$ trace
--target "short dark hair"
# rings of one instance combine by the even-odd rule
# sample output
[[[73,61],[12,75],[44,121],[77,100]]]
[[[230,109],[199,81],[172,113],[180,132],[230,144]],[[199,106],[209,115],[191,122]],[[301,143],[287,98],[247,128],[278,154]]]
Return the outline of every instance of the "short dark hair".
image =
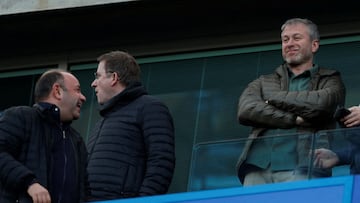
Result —
[[[99,56],[97,59],[98,62],[103,61],[105,62],[105,71],[108,72],[114,72],[118,75],[120,82],[125,83],[123,84],[127,85],[131,82],[141,81],[140,80],[140,76],[141,72],[140,67],[133,56],[126,52],[122,51],[112,51]]]
[[[64,82],[64,77],[62,73],[62,72],[66,72],[66,71],[58,69],[51,69],[42,74],[40,78],[37,81],[35,87],[34,95],[35,101],[36,103],[41,101],[48,97],[52,89],[52,87],[55,83],[59,83],[61,87],[66,92],[66,88]]]

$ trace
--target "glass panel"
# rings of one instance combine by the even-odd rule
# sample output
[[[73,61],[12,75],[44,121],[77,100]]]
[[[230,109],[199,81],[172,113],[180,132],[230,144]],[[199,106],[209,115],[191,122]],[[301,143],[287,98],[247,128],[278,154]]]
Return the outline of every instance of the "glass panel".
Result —
[[[146,64],[141,65],[143,80],[148,92],[162,100],[169,108],[174,120],[175,129],[176,153],[176,163],[177,169],[175,172],[171,187],[168,192],[184,191],[187,186],[187,179],[189,171],[189,164],[191,160],[192,145],[196,136],[196,127],[199,102],[199,98],[201,94],[200,90],[203,68],[203,60],[199,59],[194,60],[185,60],[169,62]]]
[[[337,176],[350,175],[356,173],[351,171],[350,166],[352,163],[354,167],[360,164],[360,127],[356,127],[354,128],[344,128],[319,132],[317,135],[317,139],[323,135],[331,136],[333,140],[330,148],[332,152],[336,154],[336,156],[341,157],[341,162],[336,164],[335,166],[331,167],[332,171],[332,176]],[[319,165],[315,165],[318,163],[315,155],[314,159],[313,157],[315,167],[320,167]],[[331,154],[324,154],[324,156],[329,157]],[[320,150],[321,146],[317,146],[315,148]],[[360,174],[360,171],[356,172]],[[324,164],[326,163],[321,163]]]
[[[248,139],[238,139],[234,140],[211,142],[197,144],[194,148],[190,179],[188,190],[190,191],[216,189],[230,187],[239,187],[241,184],[238,178],[236,169],[236,164],[241,154]],[[249,152],[247,158],[247,163],[256,163],[265,167],[263,168],[270,167],[275,170],[296,170],[301,172],[306,176],[306,180],[313,177],[311,175],[313,171],[310,167],[312,167],[311,160],[309,154],[312,148],[315,135],[313,134],[294,133],[290,134],[282,134],[266,137],[261,137],[252,140],[252,151],[257,150],[256,154]],[[300,145],[302,150],[298,150],[296,146],[297,141],[303,145]],[[272,165],[269,164],[271,160]]]
[[[214,57],[204,59],[204,65],[205,69],[203,75],[203,84],[201,88],[202,95],[199,108],[199,115],[198,132],[195,142],[198,143],[211,141],[244,138],[248,137],[249,128],[238,124],[237,117],[238,99],[248,83],[257,78],[261,74],[269,73],[269,69],[272,71],[281,64],[281,61],[276,60],[274,56],[279,54],[277,49],[276,51],[267,51],[255,53],[249,53],[233,55]]]
[[[279,47],[281,49],[270,51],[266,51],[258,52],[259,58],[258,56],[258,61],[257,68],[258,66],[257,76],[265,74],[273,73],[276,68],[280,66],[283,62],[281,48]],[[244,77],[247,78],[248,78],[248,76]]]
[[[237,106],[241,90],[246,86],[248,81],[239,79],[241,75],[246,75],[250,78],[255,78],[256,74],[257,54],[243,54],[241,55],[234,55],[209,58],[204,59],[204,64],[203,83],[201,89],[201,98],[199,106],[199,113],[198,132],[195,143],[197,143],[220,140],[236,139],[242,136],[247,137],[248,128],[243,128],[238,124],[237,117]]]
[[[327,177],[345,176],[351,174],[350,164],[359,165],[360,161],[360,127],[348,128],[320,131],[314,134],[305,134],[299,133],[289,134],[285,134],[269,137],[263,137],[253,140],[253,145],[262,143],[262,153],[254,154],[248,154],[248,159],[258,163],[271,159],[273,163],[280,160],[280,164],[284,164],[291,165],[291,156],[297,156],[297,162],[293,164],[293,168],[304,172],[308,179]],[[241,154],[248,139],[237,139],[231,140],[200,143],[194,146],[192,164],[189,181],[188,191],[206,190],[241,186],[235,166]],[[331,167],[324,168],[319,165],[316,156],[312,153],[316,149],[329,149],[338,154],[342,152],[342,157],[347,157],[348,159]],[[284,144],[288,147],[293,139],[297,141],[295,151],[289,151],[279,150],[279,145]]]
[[[190,174],[188,187],[188,191],[195,191],[202,190],[223,188],[230,187],[235,187],[242,186],[237,176],[237,173],[235,169],[235,165],[242,151],[246,141],[246,139],[237,139],[239,140],[218,141],[216,142],[200,143],[194,146],[193,157],[192,164],[190,170]]]
[[[30,106],[34,103],[33,92],[35,85],[37,79],[39,78],[40,74],[35,74],[37,75],[31,75],[16,77],[5,78],[1,78],[0,83],[0,91],[4,93],[6,93],[1,97],[0,104],[0,111],[1,111],[12,106],[25,105]]]
[[[321,65],[325,67],[333,68],[341,72],[341,75],[346,87],[346,106],[348,107],[360,104],[360,94],[358,94],[360,87],[360,83],[358,82],[360,73],[360,68],[358,68],[360,61],[360,57],[358,57],[360,50],[360,42],[347,42],[349,43],[333,44],[325,45],[320,47],[319,52],[315,56],[317,62]]]

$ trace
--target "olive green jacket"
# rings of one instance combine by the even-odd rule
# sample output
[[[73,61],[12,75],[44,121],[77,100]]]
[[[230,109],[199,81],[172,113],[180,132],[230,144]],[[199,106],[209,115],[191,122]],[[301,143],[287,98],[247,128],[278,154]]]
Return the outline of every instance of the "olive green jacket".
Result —
[[[251,147],[253,140],[260,136],[267,129],[289,129],[296,128],[298,132],[316,132],[320,130],[332,129],[336,127],[336,122],[332,117],[338,105],[344,105],[345,99],[345,87],[343,83],[339,72],[335,70],[320,68],[312,77],[307,91],[288,91],[289,82],[288,69],[285,63],[276,69],[274,73],[260,76],[249,84],[240,97],[238,105],[238,120],[240,124],[253,127],[248,140],[237,162],[236,167],[240,180],[242,181],[247,172],[245,163],[246,157]],[[304,155],[309,153],[310,146],[309,139],[304,139],[303,135],[298,137],[297,152],[299,157],[298,164],[301,165],[308,163],[308,160],[301,160],[301,157],[309,157]],[[316,147],[327,147],[330,145],[328,136],[323,136],[317,139]],[[297,115],[301,117],[305,120],[304,124],[300,126],[296,125],[296,119]]]

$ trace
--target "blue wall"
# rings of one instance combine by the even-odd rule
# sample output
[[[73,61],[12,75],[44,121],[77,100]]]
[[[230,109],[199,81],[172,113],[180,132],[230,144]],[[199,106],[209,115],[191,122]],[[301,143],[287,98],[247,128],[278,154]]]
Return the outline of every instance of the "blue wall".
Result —
[[[320,179],[285,183],[247,187],[242,187],[223,189],[211,190],[192,192],[172,194],[123,200],[103,201],[101,203],[165,203],[178,203],[182,202],[191,203],[195,202],[198,203],[237,203],[239,202],[254,203],[264,202],[269,203],[320,203],[324,202],[329,203],[341,203],[360,202],[360,176],[342,176],[340,177],[324,178]]]

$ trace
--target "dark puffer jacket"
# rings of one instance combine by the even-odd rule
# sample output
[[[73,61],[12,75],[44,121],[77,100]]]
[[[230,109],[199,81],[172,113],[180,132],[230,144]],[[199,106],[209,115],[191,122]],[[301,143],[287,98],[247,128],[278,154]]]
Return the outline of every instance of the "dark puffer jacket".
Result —
[[[251,147],[253,139],[261,136],[264,131],[269,128],[276,129],[276,128],[283,129],[297,128],[297,132],[315,132],[319,130],[331,129],[336,127],[336,122],[332,117],[338,105],[344,105],[345,95],[345,87],[341,79],[339,72],[329,69],[319,68],[317,73],[312,77],[307,91],[288,91],[289,80],[287,66],[283,64],[275,70],[275,74],[263,75],[249,84],[240,97],[238,107],[238,119],[240,123],[244,125],[253,126],[252,131],[236,166],[241,182],[247,172],[246,164],[244,164],[247,154]],[[307,158],[310,143],[308,138],[303,136],[299,136],[297,151],[299,156],[298,165],[308,164],[306,159],[301,159],[302,156]],[[329,141],[327,136],[323,136],[318,138],[315,146],[329,148]],[[297,115],[305,119],[306,124],[302,126],[296,126],[296,119]]]
[[[85,194],[86,188],[86,168],[87,154],[85,144],[80,136],[75,130],[70,127],[63,130],[47,110],[38,105],[34,105],[34,107],[29,107],[23,106],[10,108],[4,112],[0,119],[0,203],[13,203],[17,201],[25,203],[33,202],[27,192],[27,188],[34,177],[42,186],[46,187],[49,191],[54,191],[50,184],[52,181],[52,159],[51,152],[53,148],[54,140],[54,136],[65,133],[70,139],[75,153],[76,167],[71,170],[76,170],[75,175],[76,179],[74,181],[77,189],[80,193],[75,195],[79,198],[78,202],[82,202],[87,194]]]
[[[118,199],[132,197],[162,194],[167,192],[172,179],[175,165],[174,130],[173,121],[168,109],[164,104],[154,97],[147,94],[141,83],[132,83],[124,90],[101,107],[100,113],[103,118],[97,123],[89,139],[88,148],[90,154],[88,169],[92,200]]]

